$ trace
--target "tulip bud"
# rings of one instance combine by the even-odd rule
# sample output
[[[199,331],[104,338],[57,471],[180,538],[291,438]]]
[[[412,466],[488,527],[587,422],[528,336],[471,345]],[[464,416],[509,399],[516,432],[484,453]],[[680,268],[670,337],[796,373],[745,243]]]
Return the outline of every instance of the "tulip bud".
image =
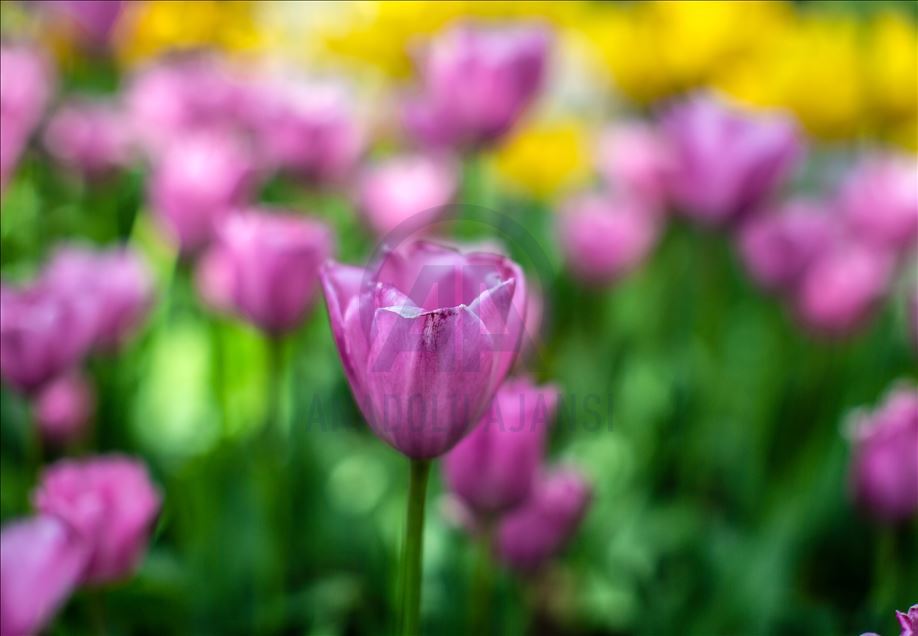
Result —
[[[63,522],[53,516],[39,516],[12,522],[0,531],[0,636],[22,636],[41,632],[79,583],[87,562],[88,553],[86,547],[77,534]]]
[[[60,518],[75,530],[86,544],[89,551],[89,557],[82,581],[89,583],[102,583],[122,579],[132,574],[145,553],[149,534],[160,507],[160,495],[150,481],[146,469],[142,463],[128,457],[111,455],[81,461],[63,460],[46,469],[33,496],[34,505],[42,513]]]
[[[509,567],[522,572],[531,573],[541,568],[567,544],[576,532],[587,510],[591,497],[591,488],[577,470],[569,468],[556,470],[541,477],[528,501],[504,517],[498,528],[496,548],[499,556]]]
[[[493,144],[509,131],[535,98],[543,84],[548,58],[550,34],[539,26],[524,26],[499,29],[461,25],[453,28],[436,38],[422,55],[418,71],[421,82],[421,94],[406,104],[404,117],[406,126],[415,138],[426,145],[441,147],[472,148]]]
[[[166,150],[155,167],[151,178],[150,197],[154,211],[167,229],[179,244],[183,252],[192,253],[202,248],[212,239],[218,225],[229,213],[247,200],[253,185],[253,170],[247,153],[230,135],[210,131],[195,133],[177,141]]]
[[[836,236],[836,224],[822,203],[798,198],[780,206],[777,210],[757,215],[748,221],[740,230],[738,241],[741,255],[752,276],[766,289],[790,291],[794,288],[810,264],[831,245]]]
[[[668,190],[679,211],[699,221],[714,225],[730,222],[751,212],[784,183],[803,154],[803,142],[795,122],[784,115],[747,112],[713,97],[699,96],[673,107],[664,118],[663,128],[673,152],[673,167]]]
[[[908,519],[918,514],[918,419],[918,392],[913,388],[899,388],[889,394],[882,405],[874,411],[861,415],[856,421],[853,433],[853,455],[851,467],[851,477],[854,497],[858,505],[881,520],[888,521],[899,521]]]
[[[35,421],[44,442],[54,446],[65,446],[79,440],[84,434],[93,415],[94,407],[94,397],[91,385],[79,374],[69,374],[48,384],[37,397],[34,407]]]
[[[840,203],[847,220],[853,230],[858,236],[872,241],[883,248],[904,249],[915,245],[918,240],[918,162],[913,158],[891,156],[887,157],[871,157],[861,162],[850,175],[842,187]]]
[[[517,356],[526,308],[526,282],[519,266],[502,256],[488,253],[465,253],[440,245],[421,241],[385,251],[377,267],[368,270],[332,263],[323,268],[322,279],[332,330],[354,396],[369,425],[378,436],[405,455],[418,459],[430,459],[446,453],[477,423]]]
[[[219,233],[219,248],[228,262],[231,296],[237,311],[261,329],[275,334],[292,330],[298,326],[312,307],[318,288],[320,267],[333,253],[333,237],[330,229],[323,222],[291,214],[270,213],[253,209],[236,214],[225,222]]]
[[[589,194],[573,198],[564,205],[559,220],[559,233],[562,249],[569,267],[577,277],[590,284],[603,284],[616,280],[633,269],[645,258],[657,240],[659,229],[659,220],[652,210],[635,200],[613,199],[609,195]]]
[[[541,463],[548,426],[553,418],[557,399],[557,390],[553,387],[536,387],[526,378],[506,381],[498,391],[490,409],[480,422],[444,459],[445,476],[450,489],[480,516],[486,517],[502,513],[523,503],[529,495]]]
[[[54,114],[45,131],[44,139],[47,149],[58,161],[88,178],[98,178],[129,163],[131,140],[127,123],[113,105],[105,103],[73,102],[64,105]]]
[[[378,236],[384,236],[401,226],[420,232],[428,230],[428,226],[443,218],[447,211],[445,207],[455,194],[458,183],[455,167],[447,162],[429,157],[418,155],[398,157],[372,167],[363,174],[360,185],[360,206]]]

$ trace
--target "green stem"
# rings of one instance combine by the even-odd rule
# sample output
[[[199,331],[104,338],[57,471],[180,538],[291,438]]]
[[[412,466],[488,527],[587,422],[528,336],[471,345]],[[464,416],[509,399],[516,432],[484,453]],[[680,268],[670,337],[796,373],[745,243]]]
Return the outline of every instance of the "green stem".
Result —
[[[211,374],[212,390],[217,404],[220,421],[221,430],[224,434],[229,427],[228,420],[229,414],[227,401],[226,382],[226,360],[223,327],[219,318],[211,317],[209,321],[211,340]]]
[[[488,626],[491,611],[492,579],[493,570],[491,560],[492,533],[493,525],[489,519],[483,522],[483,531],[477,543],[477,552],[473,575],[470,602],[470,634],[486,634],[491,631]]]
[[[424,511],[427,485],[430,468],[430,461],[411,459],[411,474],[407,506],[405,543],[402,561],[403,600],[401,625],[403,636],[416,636],[419,632],[423,546]]]
[[[279,336],[269,335],[267,341],[267,367],[265,392],[266,400],[266,431],[280,434],[282,430],[281,417],[282,413],[283,389],[283,341]]]

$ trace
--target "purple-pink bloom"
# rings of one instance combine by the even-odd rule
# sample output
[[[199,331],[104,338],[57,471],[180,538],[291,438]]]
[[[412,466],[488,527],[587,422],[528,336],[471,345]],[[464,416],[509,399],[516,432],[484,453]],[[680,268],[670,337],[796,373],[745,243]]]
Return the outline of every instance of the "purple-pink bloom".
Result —
[[[753,217],[739,229],[738,240],[740,253],[747,268],[755,280],[765,288],[771,290],[792,291],[809,265],[824,251],[831,247],[838,234],[837,228],[838,220],[832,217],[832,212],[823,202],[807,199],[792,199]]]
[[[40,0],[40,5],[53,21],[57,22],[68,28],[77,39],[86,46],[94,48],[104,48],[110,43],[119,17],[125,4],[122,0]]]
[[[907,613],[905,612],[896,611],[896,616],[902,630],[899,636],[918,636],[918,603],[910,607]]]
[[[506,512],[523,503],[529,496],[541,466],[547,432],[554,415],[558,394],[557,388],[550,386],[538,387],[526,378],[507,380],[499,389],[489,410],[476,427],[444,457],[444,475],[450,490],[480,517],[488,517]]]
[[[334,239],[331,229],[321,221],[292,213],[270,212],[266,210],[252,209],[235,213],[221,227],[219,235],[219,249],[229,268],[228,276],[232,302],[237,312],[260,328],[272,334],[280,334],[296,328],[310,311],[318,291],[320,266],[334,253]]]
[[[576,532],[587,511],[592,496],[590,486],[580,472],[572,468],[559,468],[540,476],[528,501],[505,516],[498,527],[496,545],[498,555],[508,566],[520,572],[531,573],[541,568],[567,544]]]
[[[506,135],[537,95],[545,79],[551,36],[542,26],[530,25],[496,28],[465,24],[454,27],[435,38],[421,54],[418,66],[420,85],[419,93],[406,103],[404,117],[409,132],[424,145],[465,149],[490,145]]]
[[[52,381],[36,396],[34,406],[34,419],[43,440],[53,446],[67,446],[83,437],[93,415],[95,404],[93,388],[84,376],[74,372]]]
[[[24,288],[0,287],[0,373],[5,381],[21,392],[31,394],[50,381],[75,367],[91,345],[93,334],[87,323],[85,314],[75,302],[55,290],[39,284],[34,284]]]
[[[893,270],[893,258],[886,252],[850,239],[841,239],[830,246],[806,269],[796,294],[796,310],[803,323],[815,331],[832,336],[843,336],[860,326],[887,290]]]
[[[102,349],[109,350],[118,348],[134,333],[145,317],[152,303],[154,290],[152,276],[143,260],[133,251],[127,248],[118,247],[106,250],[96,250],[76,245],[65,245],[58,248],[47,265],[42,275],[42,283],[60,295],[71,298],[73,303],[82,309],[91,330],[93,344]]]
[[[407,155],[389,159],[366,169],[361,177],[359,187],[359,203],[362,211],[378,235],[385,236],[397,228],[407,233],[424,232],[434,223],[442,219],[448,211],[447,207],[456,192],[458,181],[456,167],[448,160],[421,155]]]
[[[85,545],[76,533],[64,523],[54,517],[42,515],[9,523],[0,532],[0,636],[26,636],[39,633],[50,621],[79,583],[87,562],[88,553]]]
[[[600,137],[596,156],[597,168],[611,190],[663,207],[667,200],[667,181],[673,169],[673,153],[666,140],[654,126],[638,122],[629,122],[609,127]]]
[[[130,161],[132,140],[127,121],[115,105],[110,103],[75,100],[65,104],[57,110],[48,123],[44,135],[44,143],[51,155],[60,162],[88,178],[100,177],[126,165]]]
[[[430,242],[420,241],[384,251],[379,262],[367,269],[331,262],[323,268],[322,281],[333,333],[352,392],[368,424],[379,437],[410,458],[427,459],[445,454],[478,422],[516,358],[522,334],[526,304],[526,282],[519,265],[500,255],[480,252],[466,253]]]
[[[85,583],[103,583],[122,579],[132,574],[144,555],[152,525],[159,511],[161,498],[142,463],[126,456],[110,455],[81,460],[62,460],[46,469],[33,496],[34,505],[41,513],[59,518],[75,530],[85,543],[89,551],[89,558],[82,579]]]
[[[662,129],[673,152],[673,161],[668,190],[678,211],[706,224],[717,225],[733,221],[752,212],[785,182],[803,155],[804,143],[795,121],[784,114],[747,111],[712,96],[696,96],[673,107],[663,118]]]
[[[853,455],[851,466],[851,480],[855,502],[880,520],[896,522],[908,519],[918,514],[918,389],[902,387],[892,390],[882,404],[874,411],[861,414],[855,422],[852,439]]]
[[[195,285],[199,296],[206,306],[216,313],[231,314],[233,310],[233,265],[226,251],[217,242],[209,247],[198,259],[195,268]]]
[[[898,249],[914,248],[918,239],[918,160],[912,157],[890,155],[869,157],[861,161],[852,171],[841,188],[840,206],[853,232],[864,239],[872,241],[883,247]]]
[[[149,195],[154,212],[185,253],[195,253],[211,241],[219,224],[230,212],[246,203],[254,186],[254,167],[244,146],[232,134],[211,130],[199,131],[177,140],[160,156],[152,174]]]
[[[608,194],[591,193],[574,197],[564,204],[559,217],[559,240],[568,266],[578,278],[590,284],[604,284],[618,279],[642,262],[656,242],[659,232],[660,221],[654,210],[638,200],[615,197]]]

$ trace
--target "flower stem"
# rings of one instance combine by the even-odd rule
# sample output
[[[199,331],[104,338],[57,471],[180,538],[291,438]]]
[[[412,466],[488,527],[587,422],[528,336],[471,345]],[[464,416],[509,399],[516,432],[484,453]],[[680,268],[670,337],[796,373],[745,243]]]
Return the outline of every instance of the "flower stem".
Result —
[[[401,625],[403,636],[416,636],[419,632],[423,546],[424,511],[427,485],[430,467],[430,461],[412,459],[410,483],[408,496],[406,522],[406,533],[402,561],[403,600]]]
[[[282,403],[284,395],[283,388],[283,340],[277,336],[269,335],[266,342],[267,346],[267,367],[265,392],[266,404],[266,431],[275,433],[279,436],[282,431],[281,415],[282,411]]]
[[[491,551],[493,531],[493,522],[485,519],[482,532],[477,543],[477,552],[472,581],[470,604],[470,634],[486,634],[490,632],[488,622],[491,612],[490,605],[493,583],[492,578],[493,570],[491,562]]]

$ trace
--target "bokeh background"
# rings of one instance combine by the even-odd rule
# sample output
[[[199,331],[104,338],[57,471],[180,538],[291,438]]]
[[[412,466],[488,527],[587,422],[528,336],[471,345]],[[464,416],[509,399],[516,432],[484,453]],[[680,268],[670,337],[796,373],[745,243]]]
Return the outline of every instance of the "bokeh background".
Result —
[[[625,273],[602,285],[587,284],[569,271],[555,224],[567,199],[601,181],[597,145],[603,131],[621,122],[656,122],[669,105],[700,89],[711,89],[748,109],[782,109],[803,128],[809,154],[781,195],[825,196],[868,153],[902,157],[913,170],[918,138],[918,10],[913,2],[363,2],[345,3],[165,1],[118,2],[109,25],[83,21],[92,2],[2,2],[3,47],[23,46],[41,56],[45,70],[32,80],[3,71],[3,97],[41,83],[22,147],[4,151],[0,270],[5,285],[33,280],[62,243],[128,244],[152,271],[154,302],[131,338],[114,353],[87,356],[80,366],[96,403],[86,433],[71,446],[45,449],[44,458],[116,451],[142,457],[163,495],[162,510],[138,574],[125,583],[76,593],[46,630],[51,634],[271,633],[374,634],[391,631],[407,472],[401,458],[368,431],[349,393],[321,301],[281,348],[283,448],[261,438],[273,358],[259,330],[202,302],[193,269],[151,214],[150,175],[156,160],[147,148],[177,131],[157,128],[132,90],[142,73],[185,56],[204,56],[205,76],[252,83],[262,76],[315,77],[347,86],[349,98],[330,107],[362,131],[360,155],[330,184],[275,171],[264,174],[252,199],[322,219],[334,229],[340,261],[364,263],[378,242],[354,194],[361,166],[415,147],[401,124],[399,105],[418,80],[416,59],[427,43],[459,22],[494,26],[538,22],[554,33],[547,78],[537,98],[506,135],[482,150],[462,156],[455,201],[497,210],[521,223],[538,242],[538,258],[521,245],[505,245],[539,284],[544,303],[542,324],[524,368],[538,380],[557,384],[570,401],[552,430],[550,457],[580,465],[594,484],[594,502],[577,535],[544,576],[535,581],[498,571],[491,633],[632,634],[897,634],[894,612],[918,601],[918,535],[915,516],[894,524],[872,515],[851,496],[852,423],[860,409],[875,409],[894,385],[916,381],[915,315],[908,312],[916,287],[914,234],[877,302],[857,324],[829,335],[805,322],[791,305],[750,276],[733,229],[706,227],[687,216],[668,212],[653,246]],[[470,538],[441,511],[445,488],[436,469],[429,496],[423,612],[427,634],[465,634],[474,556]],[[0,413],[0,517],[5,522],[30,514],[35,475],[29,402],[4,383]],[[104,100],[144,143],[97,174],[85,157],[105,141],[93,128],[73,155],[55,145],[47,124],[63,106],[87,97]],[[575,424],[578,397],[603,396],[596,430]],[[477,225],[461,236],[467,240],[506,239]],[[191,88],[202,99],[220,90],[202,79]]]

